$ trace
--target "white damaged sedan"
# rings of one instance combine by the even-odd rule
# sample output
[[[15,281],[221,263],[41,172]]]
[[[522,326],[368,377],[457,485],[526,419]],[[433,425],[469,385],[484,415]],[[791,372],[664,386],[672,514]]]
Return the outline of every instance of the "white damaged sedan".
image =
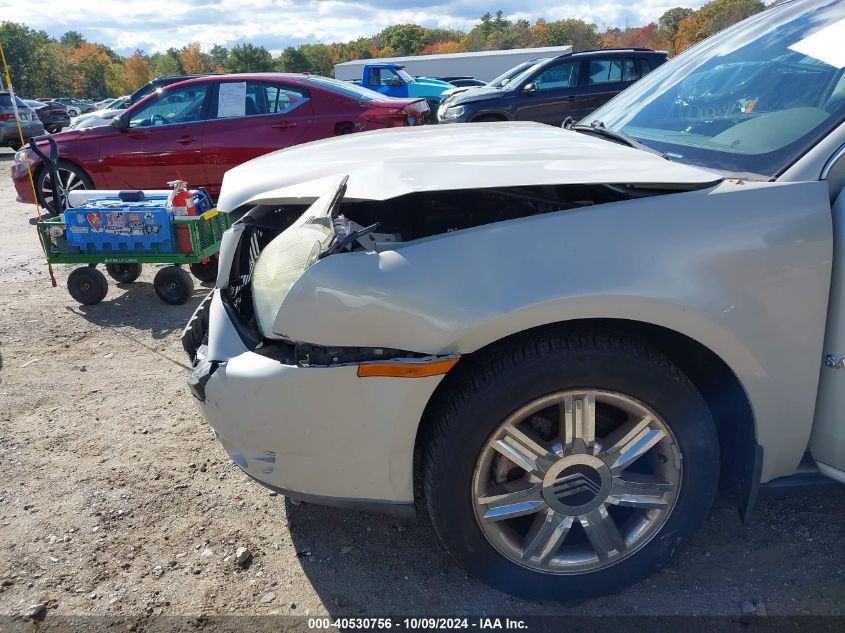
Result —
[[[761,486],[794,474],[807,451],[826,475],[845,477],[845,434],[835,413],[845,404],[839,372],[819,373],[824,341],[845,341],[845,319],[827,317],[845,298],[845,265],[831,256],[845,238],[832,227],[845,212],[841,190],[845,175],[845,62],[833,44],[845,25],[845,4],[818,0],[780,4],[716,36],[665,64],[570,130],[519,122],[397,129],[355,134],[294,147],[249,162],[226,173],[218,206],[237,220],[223,239],[216,287],[197,309],[182,338],[195,367],[188,382],[203,414],[234,461],[251,477],[274,490],[307,501],[409,516],[424,507],[444,544],[468,571],[503,591],[535,599],[575,599],[612,592],[643,577],[669,558],[703,521],[719,488],[749,511]]]

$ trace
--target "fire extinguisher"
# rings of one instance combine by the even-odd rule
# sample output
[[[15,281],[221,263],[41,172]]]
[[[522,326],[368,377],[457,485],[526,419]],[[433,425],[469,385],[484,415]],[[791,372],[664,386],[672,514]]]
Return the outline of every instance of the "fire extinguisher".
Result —
[[[188,182],[181,180],[175,180],[167,183],[172,189],[168,198],[167,209],[175,215],[186,216],[196,216],[196,211],[193,201],[193,196],[188,189]]]
[[[193,201],[193,197],[188,188],[187,182],[180,180],[177,180],[167,183],[172,189],[167,201],[166,208],[176,216],[196,216],[196,211]],[[178,251],[182,253],[193,253],[193,247],[189,225],[180,222],[176,227],[176,238]]]

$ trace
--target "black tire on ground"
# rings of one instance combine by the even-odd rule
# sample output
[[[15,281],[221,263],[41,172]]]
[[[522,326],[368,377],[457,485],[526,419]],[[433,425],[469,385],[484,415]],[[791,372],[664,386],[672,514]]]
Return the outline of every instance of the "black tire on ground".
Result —
[[[63,196],[62,189],[69,191],[93,189],[93,182],[83,169],[68,161],[58,160],[57,167],[62,185],[58,194]],[[45,167],[41,167],[36,179],[36,190],[39,203],[52,214],[57,213],[56,205],[52,199],[53,195],[50,185],[50,172]]]
[[[45,127],[45,129],[48,133],[53,134],[58,133],[61,129],[61,128],[54,126],[48,126],[50,127]]]
[[[192,295],[194,290],[194,285],[193,280],[187,272],[176,266],[167,266],[160,269],[156,274],[154,278],[154,290],[158,297],[165,303],[172,305],[184,304]]]
[[[201,262],[188,265],[192,275],[202,282],[213,282],[217,280],[218,263],[218,259],[217,255],[212,255],[205,263]]]
[[[108,283],[106,278],[100,270],[90,266],[83,266],[73,270],[68,277],[67,284],[68,291],[73,298],[81,304],[86,305],[94,305],[100,303],[106,296],[108,292]]]
[[[195,361],[198,349],[202,345],[207,342],[207,338],[209,325],[209,311],[214,292],[212,290],[203,300],[197,308],[182,332],[181,341],[184,350],[192,363]]]
[[[343,135],[352,134],[354,130],[352,126],[348,124],[337,125],[336,131],[336,135]]]
[[[443,544],[469,572],[500,591],[535,600],[572,601],[612,593],[645,577],[670,558],[704,520],[715,495],[719,470],[719,451],[715,425],[706,403],[690,380],[661,353],[644,342],[612,331],[587,331],[566,333],[544,330],[526,334],[461,360],[447,377],[446,389],[434,404],[422,454],[422,491],[431,519]],[[622,393],[656,413],[672,434],[679,456],[667,459],[662,451],[651,455],[654,463],[680,464],[675,500],[652,536],[628,553],[610,550],[618,560],[583,571],[560,573],[541,571],[516,562],[489,541],[476,517],[475,472],[478,457],[490,449],[489,440],[502,423],[529,401],[571,390]],[[591,542],[576,516],[564,539],[574,538],[576,548]],[[630,509],[607,505],[603,512],[626,512]],[[614,439],[596,434],[605,445],[613,445]],[[528,541],[537,525],[532,525],[524,541]],[[561,552],[560,545],[555,545],[553,558]],[[549,490],[543,479],[543,496]]]
[[[139,277],[142,271],[142,265],[138,263],[130,263],[126,264],[114,263],[106,264],[106,270],[109,276],[119,283],[132,283]]]
[[[12,150],[17,151],[21,148],[21,145],[19,141],[10,141],[9,146]]]

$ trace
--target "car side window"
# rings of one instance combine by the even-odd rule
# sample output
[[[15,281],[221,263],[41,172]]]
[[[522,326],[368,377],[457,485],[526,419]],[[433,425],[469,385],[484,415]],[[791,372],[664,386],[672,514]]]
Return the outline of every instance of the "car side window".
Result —
[[[647,58],[640,58],[639,61],[641,76],[644,76],[652,71],[656,66],[651,63]]]
[[[132,112],[129,124],[129,128],[150,127],[173,124],[194,122],[204,120],[204,105],[208,88],[208,84],[196,84],[165,92],[152,99],[151,102]]]
[[[580,66],[580,62],[567,62],[547,68],[540,73],[532,82],[536,87],[539,92],[572,87],[578,86],[578,81]]]
[[[640,76],[635,63],[634,59],[627,59],[622,60],[622,82],[632,82],[638,80]]]
[[[309,98],[309,94],[306,90],[280,84],[265,84],[265,90],[268,107],[270,114],[277,114],[287,112]]]
[[[593,85],[605,83],[610,83],[621,82],[623,74],[622,67],[622,59],[596,59],[589,62],[588,81],[588,85]]]

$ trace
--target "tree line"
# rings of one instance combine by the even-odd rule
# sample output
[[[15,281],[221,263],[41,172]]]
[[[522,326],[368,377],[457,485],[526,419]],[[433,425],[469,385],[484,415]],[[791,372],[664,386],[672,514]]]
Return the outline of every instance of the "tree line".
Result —
[[[663,49],[674,55],[726,27],[766,8],[762,0],[712,0],[697,10],[679,7],[666,11],[657,22],[635,27],[600,27],[579,19],[512,21],[505,18],[502,11],[483,15],[477,25],[468,32],[445,29],[433,29],[414,24],[392,25],[373,36],[340,43],[318,43],[287,47],[275,58],[267,48],[249,43],[238,44],[230,48],[218,44],[204,51],[198,42],[149,54],[137,49],[132,55],[122,56],[103,44],[89,42],[77,31],[69,31],[56,40],[46,33],[11,21],[0,22],[0,38],[17,92],[28,98],[51,96],[101,97],[129,94],[155,76],[216,72],[309,72],[332,77],[334,64],[355,59],[566,45],[571,45],[577,50],[636,46]]]

